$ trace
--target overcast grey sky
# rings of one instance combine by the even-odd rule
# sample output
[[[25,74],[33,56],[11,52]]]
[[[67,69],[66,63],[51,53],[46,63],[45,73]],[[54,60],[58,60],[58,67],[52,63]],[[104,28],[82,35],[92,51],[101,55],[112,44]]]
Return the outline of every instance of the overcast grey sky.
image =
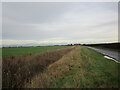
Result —
[[[37,3],[33,2],[26,2],[10,3],[4,2],[2,6],[3,14],[3,18],[2,16],[3,22],[3,28],[2,26],[3,32],[2,31],[3,39],[3,45],[27,44],[57,44],[78,43],[92,43],[109,42],[113,42],[118,41],[118,3],[116,2],[77,2],[79,3],[71,2],[55,2],[41,2]]]

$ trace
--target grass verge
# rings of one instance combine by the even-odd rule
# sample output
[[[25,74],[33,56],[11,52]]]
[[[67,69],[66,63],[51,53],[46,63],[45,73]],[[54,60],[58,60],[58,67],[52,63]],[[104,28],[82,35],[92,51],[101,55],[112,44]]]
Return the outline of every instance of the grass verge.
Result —
[[[33,88],[54,88],[118,88],[119,81],[120,81],[118,77],[118,66],[119,64],[111,60],[109,60],[103,57],[103,55],[91,49],[90,49],[83,47],[77,47],[77,48],[64,56],[61,59],[54,63],[50,65],[44,73],[36,75],[36,76],[31,79],[32,83],[30,84],[26,84],[26,87]]]

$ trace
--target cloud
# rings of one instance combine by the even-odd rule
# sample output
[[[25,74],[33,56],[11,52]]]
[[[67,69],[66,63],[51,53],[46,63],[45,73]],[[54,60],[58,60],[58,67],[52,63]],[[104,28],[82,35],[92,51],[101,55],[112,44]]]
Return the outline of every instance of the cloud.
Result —
[[[118,35],[118,19],[117,2],[97,3],[93,2],[89,3],[88,2],[84,3],[83,2],[79,3],[73,3],[68,2],[60,3],[45,3],[41,2],[43,3],[3,3],[3,40],[5,40],[4,44],[15,44],[19,43],[17,42],[22,40],[25,44],[31,43],[42,44],[46,42],[45,44],[56,43],[68,43],[83,42],[88,43],[93,41],[97,43],[100,42],[112,42],[117,41]],[[19,44],[22,43],[21,41]]]

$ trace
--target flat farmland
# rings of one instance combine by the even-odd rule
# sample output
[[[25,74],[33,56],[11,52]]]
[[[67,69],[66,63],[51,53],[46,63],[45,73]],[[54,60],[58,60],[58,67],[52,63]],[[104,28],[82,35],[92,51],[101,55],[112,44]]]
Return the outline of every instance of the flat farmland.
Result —
[[[120,64],[108,59],[104,58],[104,56],[100,53],[99,53],[92,49],[81,46],[50,46],[50,49],[47,48],[39,52],[40,51],[31,53],[33,51],[29,51],[30,49],[23,54],[16,56],[12,57],[14,56],[8,54],[8,57],[4,58],[3,57],[2,80],[2,87],[5,88],[118,88],[120,80],[119,76],[118,67]],[[33,47],[33,49],[38,48],[36,49],[40,49],[40,47]],[[30,52],[29,54],[28,51]]]
[[[50,50],[53,50],[67,47],[69,46],[40,46],[38,47],[8,47],[2,48],[2,56],[3,58],[13,56],[20,56],[28,54],[38,53]]]

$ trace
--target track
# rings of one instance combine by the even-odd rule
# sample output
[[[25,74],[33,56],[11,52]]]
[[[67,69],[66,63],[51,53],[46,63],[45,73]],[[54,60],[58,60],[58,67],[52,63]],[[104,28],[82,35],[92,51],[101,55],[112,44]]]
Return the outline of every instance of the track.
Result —
[[[120,53],[116,51],[109,50],[103,49],[92,47],[88,47],[86,48],[90,48],[97,51],[98,52],[99,52],[112,58],[119,62],[120,62],[119,57]]]

